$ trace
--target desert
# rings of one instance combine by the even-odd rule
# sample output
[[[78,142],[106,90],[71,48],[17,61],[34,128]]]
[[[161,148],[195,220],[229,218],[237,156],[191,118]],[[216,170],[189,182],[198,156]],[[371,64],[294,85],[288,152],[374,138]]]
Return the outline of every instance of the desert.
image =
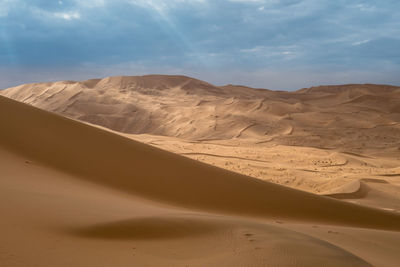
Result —
[[[0,0],[0,267],[342,267],[366,266],[400,267],[400,1],[252,0]]]
[[[399,211],[399,128],[397,104],[400,96],[398,87],[375,85],[350,85],[304,89],[293,92],[272,91],[231,85],[220,87],[185,76],[146,76],[116,77],[78,82],[67,81],[23,85],[1,91],[1,162],[2,232],[1,261],[4,266],[110,266],[161,266],[398,266],[400,216]]]

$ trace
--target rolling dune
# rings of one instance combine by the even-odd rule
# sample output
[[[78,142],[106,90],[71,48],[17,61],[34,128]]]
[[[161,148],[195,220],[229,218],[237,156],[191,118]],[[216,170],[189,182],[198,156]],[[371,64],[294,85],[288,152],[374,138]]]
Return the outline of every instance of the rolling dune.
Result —
[[[78,82],[65,82],[26,85],[5,90],[1,94],[41,108],[37,108],[0,96],[0,170],[0,236],[0,261],[2,266],[290,266],[397,266],[399,261],[400,227],[399,167],[397,105],[399,88],[389,86],[355,85],[311,88],[291,93],[258,90],[234,85],[219,87],[187,77],[146,76],[142,77],[116,77]]]
[[[149,141],[152,145],[239,173],[314,193],[322,194],[353,181],[365,178],[384,179],[393,184],[399,185],[397,181],[379,174],[394,174],[400,158],[400,114],[398,108],[400,104],[400,87],[381,85],[350,85],[314,87],[291,92],[252,89],[248,87],[231,85],[218,87],[202,81],[183,76],[148,75],[135,77],[113,77],[77,82],[69,81],[23,85],[0,92],[4,96],[65,116],[110,129],[141,142]],[[325,163],[320,162],[313,155],[323,156]],[[247,159],[247,161],[232,160],[228,157]],[[250,164],[257,161],[266,164]]]
[[[312,88],[291,92],[260,90],[234,85],[218,87],[199,80],[183,76],[147,75],[149,76],[116,77],[78,82],[67,81],[52,83],[22,85],[2,91],[1,95],[53,112],[69,117],[105,127],[120,132],[131,134],[148,134],[175,137],[191,140],[229,139],[236,138],[247,139],[251,138],[267,142],[271,145],[289,145],[336,149],[359,153],[363,153],[370,148],[385,148],[393,146],[398,147],[399,125],[400,87],[377,85],[360,85],[326,86]]]
[[[43,163],[84,178],[90,181],[108,186],[147,198],[175,205],[230,214],[260,216],[258,217],[273,216],[303,221],[311,219],[315,221],[367,227],[398,230],[400,215],[354,205],[273,184],[217,168],[139,143],[112,133],[52,114],[2,97],[0,101],[1,107],[0,117],[3,127],[8,131],[2,131],[0,136],[4,147]],[[14,110],[11,114],[6,110]]]
[[[301,221],[305,225],[320,225],[321,229],[330,228],[328,232],[343,231],[351,235],[353,230],[345,226],[399,230],[400,215],[393,213],[359,206],[287,188],[213,167],[133,141],[127,138],[0,97],[0,121],[2,125],[0,150],[2,175],[1,180],[1,235],[0,258],[3,266],[24,266],[28,265],[51,266],[96,266],[103,265],[124,266],[131,263],[146,266],[172,265],[177,266],[246,266],[269,265],[302,266],[369,266],[375,262],[384,262],[389,266],[394,266],[397,254],[375,250],[372,260],[362,258],[368,253],[341,248],[349,240],[327,241],[312,236],[291,222]],[[396,245],[400,238],[392,240],[384,232],[376,241]],[[362,230],[357,236],[372,234],[374,230]],[[398,232],[386,232],[393,236],[399,236]]]

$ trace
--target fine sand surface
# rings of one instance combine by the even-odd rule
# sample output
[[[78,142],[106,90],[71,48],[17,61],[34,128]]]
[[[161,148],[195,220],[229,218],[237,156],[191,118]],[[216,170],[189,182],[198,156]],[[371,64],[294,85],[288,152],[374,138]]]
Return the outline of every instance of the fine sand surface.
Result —
[[[380,85],[354,85],[315,87],[290,93],[255,89],[234,85],[218,87],[186,76],[117,77],[79,82],[62,82],[25,85],[0,91],[2,95],[73,119],[68,119],[0,96],[0,172],[0,237],[0,266],[305,266],[398,266],[400,259],[400,88]]]
[[[397,266],[399,258],[400,236],[400,214],[361,206],[288,188],[217,168],[143,144],[110,132],[55,115],[0,96],[0,158],[1,175],[0,180],[0,236],[0,266],[239,266]]]
[[[400,212],[400,158],[396,156],[374,156],[368,157],[360,155],[318,148],[281,145],[271,146],[258,145],[252,140],[191,141],[175,138],[150,135],[123,135],[138,141],[186,156],[199,161],[253,177],[321,195],[326,195],[354,203]]]

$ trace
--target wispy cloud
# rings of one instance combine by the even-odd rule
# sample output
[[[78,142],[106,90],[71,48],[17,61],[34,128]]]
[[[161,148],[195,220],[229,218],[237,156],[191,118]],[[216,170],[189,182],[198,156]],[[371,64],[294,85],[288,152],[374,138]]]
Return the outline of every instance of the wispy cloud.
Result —
[[[363,40],[361,41],[360,41],[352,43],[353,46],[357,46],[360,45],[365,44],[371,41],[372,40]]]
[[[52,14],[57,18],[61,18],[65,20],[69,20],[78,19],[80,18],[80,13],[78,12],[57,12]]]
[[[256,78],[250,73],[274,69],[284,73],[298,72],[304,74],[304,81],[308,80],[307,75],[324,79],[331,73],[356,73],[359,78],[365,72],[365,79],[369,79],[371,72],[381,73],[390,84],[397,79],[392,73],[400,73],[400,19],[396,11],[400,9],[400,2],[392,0],[378,2],[370,0],[340,0],[336,1],[322,0],[122,0],[57,0],[53,1],[37,0],[0,0],[0,68],[38,69],[51,71],[59,69],[66,75],[74,73],[75,69],[90,68],[97,70],[79,72],[97,76],[108,75],[99,68],[109,71],[115,66],[141,64],[147,72],[156,72],[172,70],[203,74],[205,79],[216,76],[245,81],[244,76]],[[3,71],[0,76],[4,81],[7,72]],[[265,77],[265,87],[269,87],[269,80]],[[313,76],[313,72],[319,72],[319,76]],[[223,73],[237,73],[230,76]],[[261,74],[256,80],[261,81]],[[138,71],[136,67],[131,72]]]

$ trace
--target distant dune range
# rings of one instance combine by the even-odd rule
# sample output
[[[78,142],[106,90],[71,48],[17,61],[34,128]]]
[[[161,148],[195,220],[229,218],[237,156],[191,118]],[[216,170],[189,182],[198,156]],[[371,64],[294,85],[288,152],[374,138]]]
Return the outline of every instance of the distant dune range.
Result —
[[[201,81],[181,76],[147,76],[143,77],[117,77],[81,82],[64,82],[28,85],[9,89],[0,93],[23,103],[0,96],[0,217],[0,266],[397,266],[399,261],[400,233],[398,167],[398,115],[396,106],[399,88],[373,85],[304,89],[294,93],[266,91],[237,86],[216,87]],[[249,177],[245,174],[308,191],[323,191],[321,196]],[[369,141],[362,144],[362,138],[353,135],[369,136]],[[331,116],[333,120],[328,126],[321,123]],[[379,97],[362,97],[368,94]]]
[[[400,88],[391,86],[369,85],[322,86],[291,92],[284,92],[265,90],[258,90],[242,86],[231,85],[218,87],[199,80],[183,76],[152,76],[116,77],[78,82],[63,82],[22,85],[2,92],[4,96],[53,112],[76,119],[103,126],[116,131],[132,134],[144,134],[159,135],[182,138],[188,140],[214,140],[238,138],[253,138],[259,141],[274,144],[304,146],[322,148],[336,148],[355,151],[372,148],[398,149],[400,145],[398,138],[400,134]]]
[[[80,82],[66,81],[51,83],[28,84],[0,91],[1,95],[68,117],[107,128],[139,141],[148,143],[173,152],[236,172],[310,192],[331,195],[345,188],[354,188],[354,180],[362,184],[362,179],[382,179],[386,184],[368,183],[370,190],[361,198],[350,201],[391,210],[400,210],[400,197],[392,191],[394,187],[400,190],[398,179],[400,175],[400,87],[381,85],[351,85],[314,87],[291,92],[252,89],[248,87],[231,85],[218,87],[199,80],[183,76],[150,75],[133,77],[111,77]],[[366,199],[373,196],[378,190],[380,201]]]

